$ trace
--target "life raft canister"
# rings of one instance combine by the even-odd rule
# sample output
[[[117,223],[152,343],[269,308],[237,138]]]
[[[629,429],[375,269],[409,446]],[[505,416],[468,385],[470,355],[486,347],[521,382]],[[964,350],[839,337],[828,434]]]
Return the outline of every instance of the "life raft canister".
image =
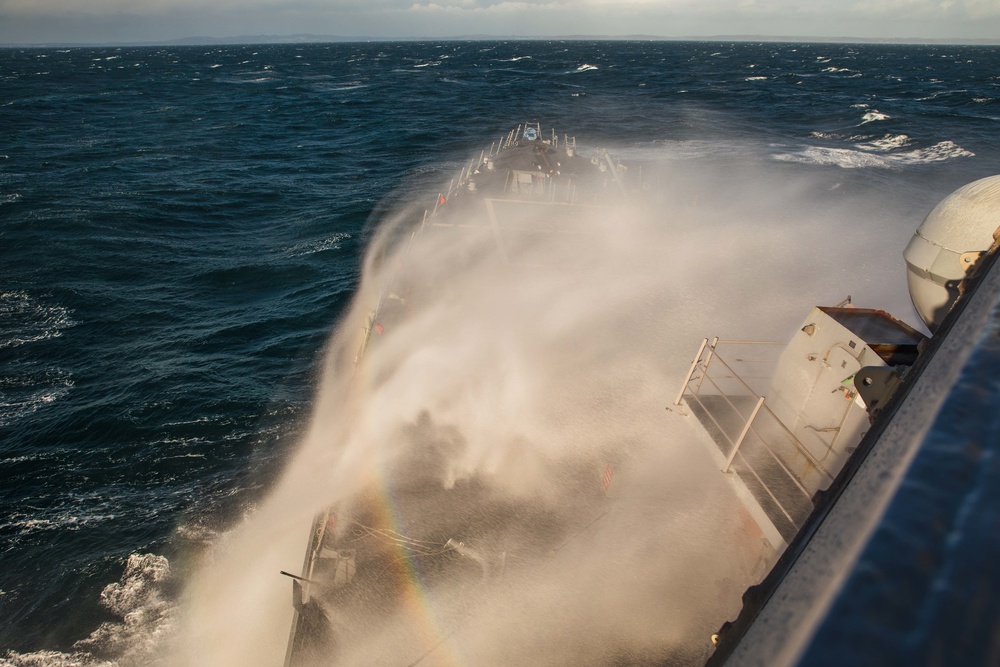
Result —
[[[533,141],[537,140],[538,136],[537,130],[534,128],[527,128],[524,132],[524,138],[529,141]]]

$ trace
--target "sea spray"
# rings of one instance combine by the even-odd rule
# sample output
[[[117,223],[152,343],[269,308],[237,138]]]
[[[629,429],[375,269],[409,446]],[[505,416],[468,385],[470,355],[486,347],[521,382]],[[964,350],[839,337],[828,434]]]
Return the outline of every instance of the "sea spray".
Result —
[[[1,350],[7,356],[2,465],[5,549],[2,558],[0,654],[66,651],[111,617],[98,606],[101,589],[122,576],[129,552],[169,555],[172,577],[190,580],[179,533],[188,522],[216,526],[257,503],[290,453],[258,420],[299,425],[317,387],[320,340],[357,286],[357,255],[369,236],[361,227],[371,205],[404,175],[459,168],[465,153],[530,113],[602,146],[634,168],[633,154],[650,146],[678,168],[663,174],[664,197],[657,220],[675,220],[683,242],[659,250],[681,277],[669,289],[679,296],[665,319],[652,307],[643,325],[662,332],[660,363],[673,397],[702,335],[783,340],[811,304],[834,303],[846,296],[914,321],[900,275],[899,252],[928,208],[960,184],[998,170],[994,48],[965,46],[801,45],[643,42],[453,43],[445,60],[438,42],[393,44],[235,45],[204,50],[151,47],[124,49],[114,61],[103,48],[5,49],[8,141],[3,150],[4,291],[25,294],[35,305],[66,309],[75,324],[56,335],[21,344]],[[938,146],[936,154],[846,170],[854,156],[784,163],[778,155],[799,155],[808,147],[837,148],[893,157]],[[883,136],[907,135],[910,143],[884,151],[856,146]],[[610,400],[590,407],[602,419],[628,421]],[[299,534],[291,571],[301,564],[306,539]],[[861,125],[871,107],[893,118]],[[746,62],[769,80],[746,83]],[[611,491],[628,482],[620,467],[614,469]],[[440,177],[419,190],[433,200]],[[582,63],[601,69],[563,77]],[[282,416],[266,419],[270,395]],[[277,604],[289,608],[289,580]],[[415,69],[411,65],[441,60],[441,66]]]
[[[690,337],[683,325],[692,315],[684,286],[711,276],[711,263],[692,263],[694,247],[678,220],[622,203],[577,212],[570,225],[547,229],[546,220],[505,218],[500,239],[486,229],[432,229],[416,236],[412,213],[387,218],[373,239],[358,292],[330,344],[312,422],[300,448],[265,505],[214,548],[214,560],[190,585],[184,652],[213,664],[280,663],[291,618],[291,587],[278,570],[297,572],[313,514],[330,505],[372,517],[376,528],[414,539],[466,539],[490,546],[510,563],[502,585],[479,592],[462,607],[471,618],[458,624],[452,610],[464,584],[431,578],[414,566],[393,576],[391,588],[412,589],[412,601],[360,625],[356,617],[337,658],[348,664],[369,660],[407,663],[428,650],[427,664],[502,664],[535,658],[554,665],[572,657],[552,648],[574,643],[578,659],[655,661],[667,656],[700,656],[708,633],[731,614],[741,591],[755,577],[753,550],[727,555],[692,589],[690,571],[710,561],[689,539],[703,528],[740,520],[737,510],[722,520],[712,510],[691,514],[683,508],[725,492],[703,459],[661,409],[678,362],[664,357],[672,336]],[[465,502],[487,504],[473,525],[461,511]],[[615,471],[614,497],[601,487],[605,470]],[[731,583],[720,587],[718,572],[729,573]],[[445,501],[427,509],[425,496]],[[559,644],[546,645],[551,633],[560,635]]]
[[[741,593],[762,575],[760,536],[682,420],[662,410],[700,336],[714,325],[737,333],[784,331],[799,315],[792,303],[839,296],[844,267],[857,252],[858,237],[815,245],[828,221],[871,204],[860,200],[808,213],[817,185],[765,173],[733,179],[722,173],[683,173],[665,168],[666,191],[683,191],[683,198],[641,206],[609,205],[581,214],[554,234],[539,219],[505,219],[499,236],[478,227],[423,230],[413,209],[384,217],[371,241],[358,291],[325,352],[324,371],[307,434],[266,503],[213,548],[213,560],[190,584],[180,655],[197,664],[281,663],[291,621],[291,585],[278,571],[298,572],[313,515],[332,506],[341,537],[366,540],[386,529],[407,539],[486,545],[506,563],[503,577],[469,594],[469,583],[430,576],[404,551],[388,558],[401,568],[374,578],[398,592],[398,603],[376,617],[325,610],[344,630],[336,660],[439,664],[564,664],[568,662],[697,663],[706,657],[708,635],[738,611]],[[471,525],[459,505],[485,502],[487,507]]]
[[[111,667],[156,664],[163,647],[163,639],[174,632],[173,617],[176,608],[168,592],[171,574],[168,561],[165,557],[153,554],[132,554],[126,559],[124,572],[120,580],[105,587],[100,596],[100,603],[115,619],[103,623],[86,638],[75,642],[72,652],[42,651],[25,654],[10,652],[4,657],[0,657],[0,665],[14,667]]]
[[[489,561],[450,581],[436,578],[404,552],[396,552],[396,570],[374,579],[400,587],[402,604],[353,632],[336,657],[343,664],[375,661],[432,664],[699,663],[708,651],[707,636],[738,611],[741,592],[762,574],[753,522],[727,498],[728,489],[678,415],[663,412],[701,335],[718,331],[779,333],[798,318],[801,300],[839,296],[861,239],[880,231],[859,227],[847,241],[815,246],[829,220],[852,219],[872,203],[861,200],[809,213],[818,185],[805,181],[776,184],[768,173],[726,180],[726,198],[719,198],[718,174],[668,171],[665,192],[684,195],[649,207],[607,207],[560,234],[508,234],[503,260],[491,235],[434,233],[415,243],[413,211],[386,216],[373,237],[358,291],[327,346],[311,420],[298,450],[269,495],[231,530],[210,540],[187,579],[180,606],[160,594],[164,561],[130,557],[120,587],[142,592],[143,604],[76,645],[76,653],[9,654],[10,664],[208,665],[282,664],[292,620],[291,583],[280,571],[298,573],[315,513],[334,506],[342,534],[352,539],[351,516],[374,517],[361,528],[389,527],[408,539],[465,540]],[[449,497],[489,506],[472,524],[439,499]],[[136,580],[134,561],[145,564],[146,579]],[[894,297],[886,279],[874,293]],[[767,284],[785,284],[785,291],[762,293]],[[110,603],[121,598],[115,587],[104,596]]]

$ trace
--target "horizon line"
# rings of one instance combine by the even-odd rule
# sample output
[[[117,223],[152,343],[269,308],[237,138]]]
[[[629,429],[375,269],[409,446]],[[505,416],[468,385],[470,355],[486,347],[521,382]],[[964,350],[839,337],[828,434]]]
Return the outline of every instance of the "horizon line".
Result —
[[[306,33],[296,33],[284,35],[245,35],[220,37],[198,36],[158,40],[71,42],[64,41],[42,42],[0,42],[0,48],[81,48],[92,47],[189,46],[279,44],[386,42],[479,41],[665,41],[807,43],[953,45],[981,46],[986,45],[1000,45],[1000,38],[857,37],[845,36],[749,35],[664,36],[640,34],[612,35],[491,35],[483,34],[436,36],[409,36],[397,37],[322,35]]]

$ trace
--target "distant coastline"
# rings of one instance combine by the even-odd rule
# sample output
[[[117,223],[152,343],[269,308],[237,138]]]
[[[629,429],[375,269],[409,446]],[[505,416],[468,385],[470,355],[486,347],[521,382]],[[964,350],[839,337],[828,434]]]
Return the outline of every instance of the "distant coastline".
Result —
[[[12,43],[0,43],[0,48],[54,48],[169,46],[199,46],[253,44],[290,44],[368,42],[484,41],[660,41],[735,42],[812,43],[903,44],[922,45],[960,45],[983,46],[1000,45],[1000,37],[977,39],[907,37],[903,38],[868,38],[844,36],[819,37],[811,36],[725,35],[699,36],[661,36],[637,34],[627,35],[562,35],[540,36],[475,34],[471,35],[403,37],[349,36],[306,34],[286,35],[247,35],[223,37],[198,36],[167,40],[149,41]]]

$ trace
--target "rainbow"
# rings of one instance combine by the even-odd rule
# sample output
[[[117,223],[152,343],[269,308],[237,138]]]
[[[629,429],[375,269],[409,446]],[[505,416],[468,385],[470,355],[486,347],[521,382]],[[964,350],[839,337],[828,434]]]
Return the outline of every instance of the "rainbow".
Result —
[[[448,640],[455,632],[455,627],[446,627],[437,611],[431,594],[421,577],[417,561],[419,557],[401,541],[393,539],[387,573],[400,588],[399,594],[401,603],[400,621],[408,626],[403,634],[413,637],[414,645],[420,652],[408,666],[414,667],[425,664],[443,667],[459,666],[465,663],[457,653],[454,644]],[[377,476],[371,488],[375,489],[373,508],[376,527],[400,536],[405,535],[407,530],[399,502],[391,487],[386,484],[383,476]]]

